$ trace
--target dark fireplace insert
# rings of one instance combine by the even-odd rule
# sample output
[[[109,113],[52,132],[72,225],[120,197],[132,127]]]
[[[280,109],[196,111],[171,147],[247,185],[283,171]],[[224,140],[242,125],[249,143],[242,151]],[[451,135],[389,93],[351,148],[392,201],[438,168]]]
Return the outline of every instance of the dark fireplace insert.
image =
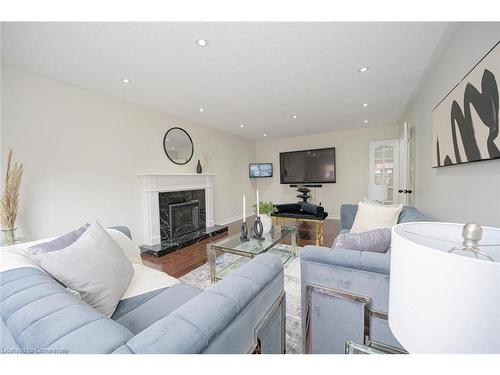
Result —
[[[191,201],[173,204],[169,205],[169,214],[170,238],[174,238],[182,235],[188,233],[195,231],[199,229],[200,215],[199,204],[199,200],[191,200]]]

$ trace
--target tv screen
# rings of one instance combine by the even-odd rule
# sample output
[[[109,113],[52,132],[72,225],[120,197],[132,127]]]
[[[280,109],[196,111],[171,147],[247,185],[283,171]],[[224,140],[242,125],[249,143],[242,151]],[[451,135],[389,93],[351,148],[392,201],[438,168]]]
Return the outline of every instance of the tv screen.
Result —
[[[253,163],[249,165],[249,174],[250,178],[271,177],[273,176],[273,170],[272,163]]]
[[[281,184],[302,184],[309,183],[313,184],[332,183],[336,183],[335,156],[335,147],[328,148],[288,152],[284,152],[280,153],[280,180]]]

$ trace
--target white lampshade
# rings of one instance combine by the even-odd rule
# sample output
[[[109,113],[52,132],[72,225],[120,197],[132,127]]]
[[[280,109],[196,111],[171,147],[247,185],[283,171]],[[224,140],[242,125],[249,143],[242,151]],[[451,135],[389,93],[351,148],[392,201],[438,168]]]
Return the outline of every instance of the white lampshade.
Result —
[[[399,224],[392,229],[389,311],[389,325],[394,335],[405,349],[411,353],[500,353],[500,245],[500,229],[483,227],[483,237],[479,245],[494,244],[498,246],[480,246],[479,249],[489,254],[493,261],[482,258],[476,259],[472,253],[464,251],[448,253],[451,248],[463,242],[462,232],[463,224],[425,222]]]
[[[387,185],[375,184],[369,184],[368,186],[367,197],[369,200],[376,201],[381,201],[379,202],[386,201],[388,198],[388,187]]]

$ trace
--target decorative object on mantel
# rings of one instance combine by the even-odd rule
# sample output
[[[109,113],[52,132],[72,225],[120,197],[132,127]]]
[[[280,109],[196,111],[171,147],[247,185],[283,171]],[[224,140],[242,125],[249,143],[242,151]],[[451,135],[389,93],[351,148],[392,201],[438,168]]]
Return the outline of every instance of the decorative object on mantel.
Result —
[[[16,230],[15,225],[19,204],[19,193],[23,171],[23,164],[16,162],[12,165],[13,148],[10,148],[8,153],[6,174],[5,177],[5,189],[1,196],[0,205],[0,223],[2,227],[2,231],[4,234],[4,240],[6,245],[11,245],[15,243],[15,232]]]
[[[262,224],[263,228],[263,233],[269,233],[272,227],[272,220],[271,215],[277,211],[276,206],[272,202],[258,201],[258,205],[253,205],[258,208],[256,210],[257,214],[257,218],[259,218]]]
[[[248,229],[246,223],[246,197],[247,196],[243,195],[243,215],[241,229],[241,233],[240,240],[243,241],[249,241],[248,236]]]
[[[500,77],[500,41],[489,52],[439,104],[433,109],[433,167],[438,167],[484,160],[500,158],[500,151],[498,147],[499,109],[499,91],[496,77]]]
[[[201,162],[200,164],[200,160],[199,159],[197,163],[196,172],[199,174],[201,174],[203,170],[202,167]]]
[[[192,140],[190,136],[184,129],[177,127],[173,127],[166,132],[163,139],[163,146],[166,156],[174,163],[178,165],[182,165],[186,164],[190,161],[192,157],[194,152],[194,148]]]
[[[451,223],[418,222],[401,224],[394,227],[392,231],[389,300],[389,325],[396,338],[409,353],[431,353],[454,354],[481,353],[500,353],[500,285],[500,228],[485,227],[481,229],[477,224],[467,225]],[[481,256],[477,251],[482,248],[487,248],[488,257]]]
[[[200,155],[200,159],[201,165],[203,169],[203,170],[207,171],[207,169],[208,165],[211,160],[211,158],[207,152],[206,151],[202,151]]]

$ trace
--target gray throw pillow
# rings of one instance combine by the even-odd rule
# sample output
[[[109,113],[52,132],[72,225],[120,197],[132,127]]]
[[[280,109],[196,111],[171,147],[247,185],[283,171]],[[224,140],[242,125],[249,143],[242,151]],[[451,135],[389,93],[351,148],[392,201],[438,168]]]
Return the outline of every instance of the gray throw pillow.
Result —
[[[61,250],[33,255],[32,259],[53,277],[66,287],[80,294],[82,299],[97,310],[107,316],[111,316],[115,310],[118,303],[128,287],[134,273],[133,267],[121,248],[98,222],[94,222],[89,227],[74,243]]]
[[[42,243],[29,247],[28,250],[30,250],[32,254],[46,253],[49,252],[61,250],[67,247],[72,244],[81,237],[82,234],[87,230],[90,225],[91,224],[87,223],[86,224],[75,230],[65,234],[51,241]]]
[[[389,250],[391,241],[391,228],[382,228],[359,233],[346,233],[338,235],[331,248],[340,248],[353,250],[374,252],[381,253],[385,253]]]

